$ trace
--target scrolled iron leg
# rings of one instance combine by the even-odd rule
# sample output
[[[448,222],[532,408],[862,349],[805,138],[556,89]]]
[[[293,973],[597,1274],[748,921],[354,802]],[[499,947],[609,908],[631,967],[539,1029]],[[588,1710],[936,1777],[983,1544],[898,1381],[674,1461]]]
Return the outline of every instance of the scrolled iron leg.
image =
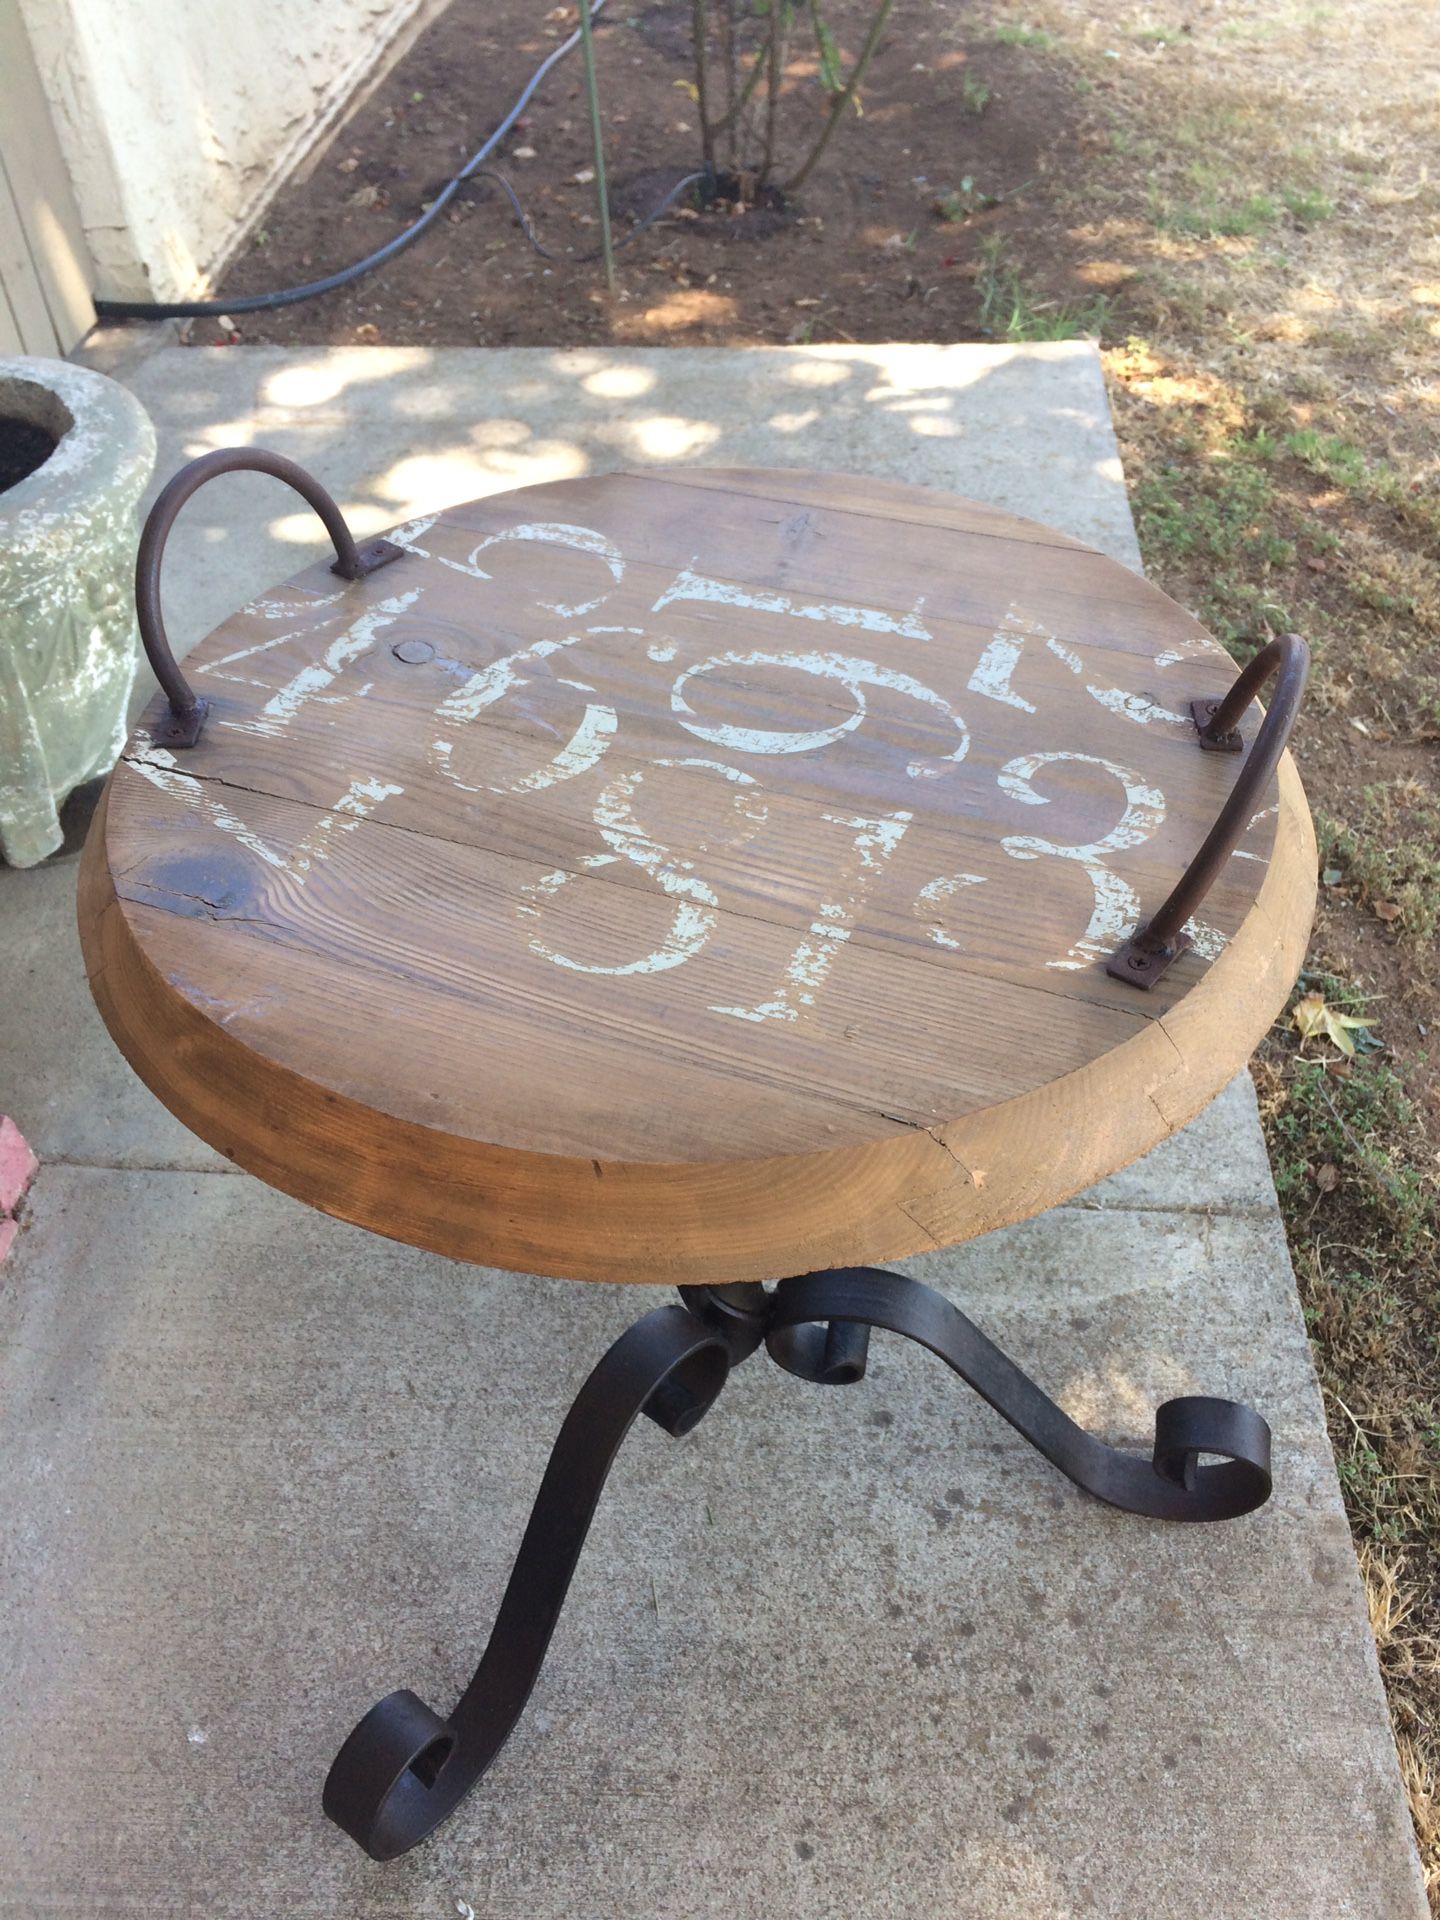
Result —
[[[955,1371],[1062,1473],[1100,1499],[1132,1513],[1173,1521],[1217,1521],[1239,1517],[1263,1505],[1271,1493],[1270,1428],[1254,1409],[1223,1399],[1195,1396],[1166,1401],[1157,1411],[1154,1448],[1151,1458],[1107,1445],[1073,1421],[964,1315],[934,1290],[903,1276],[875,1268],[834,1270],[781,1281],[770,1301],[765,1344],[776,1362],[808,1379],[826,1380],[825,1355],[838,1352],[836,1328],[851,1322],[900,1334],[927,1348]]]
[[[635,1417],[643,1411],[673,1435],[686,1433],[704,1416],[724,1385],[732,1358],[732,1344],[680,1305],[653,1310],[619,1338],[586,1380],[557,1438],[484,1655],[452,1714],[445,1720],[407,1689],[391,1693],[369,1711],[346,1739],[329,1772],[323,1792],[323,1810],[375,1860],[387,1861],[411,1849],[452,1813],[490,1766],[515,1726],[538,1676],[611,1465]]]
[[[763,1346],[779,1367],[817,1384],[851,1385],[865,1374],[870,1330],[877,1327],[913,1340],[941,1358],[1058,1469],[1096,1497],[1131,1512],[1165,1520],[1214,1521],[1237,1517],[1263,1505],[1271,1490],[1269,1428],[1257,1412],[1232,1402],[1206,1397],[1175,1398],[1158,1408],[1152,1457],[1109,1446],[1080,1427],[942,1295],[904,1276],[873,1268],[835,1270],[784,1280],[772,1292],[753,1284],[681,1288],[683,1303],[649,1313],[614,1344],[583,1386],[556,1440],[485,1654],[448,1720],[406,1689],[384,1697],[355,1727],[334,1761],[324,1789],[323,1808],[374,1860],[386,1861],[408,1851],[450,1815],[490,1766],[518,1720],[540,1670],[610,1467],[631,1424],[641,1411],[677,1436],[697,1425],[717,1397],[732,1367]]]

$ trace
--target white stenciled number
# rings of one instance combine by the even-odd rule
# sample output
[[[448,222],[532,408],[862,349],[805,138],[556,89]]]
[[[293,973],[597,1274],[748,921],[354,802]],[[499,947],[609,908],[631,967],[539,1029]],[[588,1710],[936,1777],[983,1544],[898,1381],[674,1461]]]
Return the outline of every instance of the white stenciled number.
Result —
[[[1108,711],[1142,726],[1152,727],[1158,725],[1167,731],[1189,735],[1193,724],[1187,715],[1168,707],[1148,694],[1086,681],[1086,692]],[[1081,657],[1052,635],[1046,635],[1046,647],[1075,675],[1083,677],[1087,670]],[[1153,664],[1161,665],[1158,658]]]
[[[565,619],[577,618],[601,605],[625,574],[624,556],[608,538],[591,528],[565,522],[528,522],[483,538],[463,561],[436,553],[419,543],[441,517],[433,514],[391,531],[390,540],[416,555],[487,583],[494,576],[479,564],[481,555],[496,547],[511,543],[531,543],[556,547],[597,559],[611,575],[611,585],[592,597],[573,603],[539,601],[541,606]]]
[[[615,707],[597,698],[590,698],[570,740],[549,761],[509,780],[474,782],[462,778],[455,765],[456,742],[448,737],[436,738],[431,747],[432,765],[444,777],[464,792],[517,793],[538,792],[585,773],[600,760],[618,730]],[[617,635],[644,639],[642,628],[597,626],[556,639],[544,639],[494,661],[465,680],[436,708],[436,720],[448,733],[469,725],[506,695],[537,677],[536,669],[550,657],[594,637]],[[595,688],[581,679],[558,677],[555,683],[593,697]]]
[[[949,929],[946,923],[946,913],[957,894],[970,887],[983,884],[985,876],[966,872],[939,877],[920,888],[913,909],[917,915],[927,917],[929,938],[937,945],[948,950],[960,950],[962,943]]]
[[[223,720],[218,723],[232,730],[273,737],[283,734],[303,707],[314,701],[337,703],[345,697],[331,690],[346,668],[369,653],[384,630],[413,608],[420,596],[418,587],[377,601],[330,642],[320,660],[302,667],[285,687],[278,689],[258,713],[246,720]],[[245,656],[241,654],[226,656],[227,662]],[[263,643],[251,652],[259,652],[271,643]]]
[[[1084,678],[1088,670],[1079,655],[1039,621],[1028,619],[1012,604],[988,643],[967,683],[969,691],[1033,715],[1036,706],[1017,692],[1010,683],[1027,644],[1041,644],[1076,676]],[[1109,711],[1138,725],[1188,733],[1191,723],[1188,717],[1148,695],[1086,680],[1085,692]],[[1163,670],[1187,656],[1172,650],[1157,655],[1151,664]]]
[[[302,840],[288,852],[271,844],[232,811],[224,796],[227,790],[180,771],[168,749],[145,747],[128,763],[162,792],[182,801],[271,867],[303,881],[313,864],[328,857],[335,834],[351,832],[385,799],[402,794],[401,786],[369,778],[358,778],[316,822]]]
[[[705,576],[686,566],[653,604],[652,611],[658,613],[671,604],[690,602],[732,607],[749,612],[760,612],[867,632],[893,634],[925,643],[933,638],[920,619],[920,600],[910,614],[898,615],[879,608],[849,603],[823,602]]]
[[[774,997],[752,1006],[716,1005],[711,1011],[753,1022],[796,1023],[804,1009],[811,1008],[829,973],[840,946],[849,939],[855,917],[875,877],[882,872],[898,846],[913,816],[902,811],[884,818],[826,813],[821,819],[853,832],[846,896],[840,901],[822,903],[807,933],[797,945],[785,969],[785,977]]]
[[[1026,638],[1039,630],[1031,623],[1022,619],[1012,606],[984,650],[967,684],[969,691],[1030,714],[1036,711],[1034,704],[1015,691],[1011,684],[1012,675],[1020,661]]]
[[[1120,783],[1125,797],[1124,812],[1108,833],[1086,844],[1068,845],[1035,836],[1009,835],[1001,841],[1006,854],[1025,861],[1047,856],[1072,860],[1083,867],[1094,888],[1095,904],[1087,929],[1064,957],[1046,963],[1053,968],[1076,969],[1112,953],[1135,928],[1141,915],[1138,898],[1130,883],[1107,867],[1105,855],[1143,844],[1158,828],[1166,815],[1163,795],[1138,775],[1111,761],[1075,751],[1038,752],[1012,759],[998,773],[998,783],[1008,796],[1030,806],[1048,805],[1047,797],[1031,784],[1042,767],[1064,763],[1095,765]]]
[[[621,858],[632,861],[675,903],[670,928],[657,948],[635,959],[611,964],[580,960],[556,950],[538,929],[530,935],[530,949],[559,966],[580,973],[616,976],[658,973],[686,962],[701,951],[717,927],[717,896],[688,859],[679,858],[650,835],[636,820],[632,805],[645,777],[645,769],[631,769],[613,776],[596,800],[593,818],[611,852],[589,856],[584,865],[599,869]],[[657,768],[692,769],[719,775],[740,790],[733,796],[744,839],[765,822],[766,809],[752,775],[717,762],[700,759],[664,759],[652,763]],[[530,899],[520,912],[534,917],[575,875],[561,868],[544,876],[524,890]]]
[[[912,760],[906,770],[912,778],[935,776],[948,764],[962,760],[969,746],[969,734],[964,722],[944,698],[914,678],[864,659],[828,652],[795,653],[759,650],[727,652],[707,659],[681,673],[672,690],[671,707],[683,727],[709,743],[753,755],[784,755],[810,752],[830,744],[860,726],[867,714],[866,687],[881,688],[915,699],[940,712],[959,738],[951,751],[936,757]],[[784,668],[838,682],[853,701],[852,711],[828,726],[800,731],[705,722],[695,711],[696,682],[725,668]]]

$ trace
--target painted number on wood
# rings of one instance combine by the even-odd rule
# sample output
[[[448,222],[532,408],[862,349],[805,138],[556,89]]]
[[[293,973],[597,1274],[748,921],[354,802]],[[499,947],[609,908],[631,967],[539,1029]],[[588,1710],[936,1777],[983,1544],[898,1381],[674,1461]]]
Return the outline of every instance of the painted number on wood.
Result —
[[[968,755],[972,737],[964,716],[926,680],[870,657],[864,635],[892,635],[938,648],[919,608],[906,615],[741,586],[685,566],[651,604],[647,627],[593,621],[627,573],[625,556],[601,533],[572,523],[532,521],[480,540],[463,560],[434,553],[421,544],[434,521],[417,521],[394,536],[415,555],[489,583],[501,548],[534,546],[574,556],[565,567],[593,580],[595,591],[540,600],[557,630],[473,669],[443,660],[453,684],[435,706],[427,756],[433,775],[479,810],[493,794],[541,800],[551,789],[593,779],[594,850],[525,884],[518,909],[526,945],[541,961],[575,973],[621,977],[659,975],[698,958],[722,928],[721,875],[667,845],[655,821],[671,782],[681,780],[693,818],[696,792],[731,855],[773,822],[765,786],[768,767],[787,757],[845,753],[870,720],[873,702],[912,713],[924,746],[904,763],[908,779],[942,783]],[[1137,925],[1141,901],[1110,859],[1151,839],[1165,819],[1165,795],[1126,762],[1049,743],[1010,759],[992,776],[1016,823],[996,835],[1001,852],[1017,862],[1069,861],[1086,875],[1092,898],[1087,920],[1045,965],[1070,971],[1104,960]],[[893,878],[895,856],[916,816],[911,807],[851,810],[831,804],[818,812],[833,876],[768,989],[747,1002],[714,1002],[717,1017],[792,1026],[809,1016],[873,896]],[[1184,714],[1155,697],[1114,687],[1065,641],[1013,605],[973,657],[965,692],[1045,723],[1042,668],[1056,660],[1123,726],[1172,732],[1188,726]],[[375,768],[349,781],[298,846],[283,849],[250,828],[233,808],[233,791],[198,780],[153,746],[133,760],[143,776],[298,884],[344,835],[403,790]],[[353,672],[419,603],[424,582],[379,600],[234,728],[265,737],[283,736],[306,711],[365,697],[371,686]],[[678,750],[639,758],[625,750],[624,701],[596,689],[580,662],[598,655],[629,673],[664,671]],[[531,685],[558,691],[563,721],[550,727],[557,744],[537,763],[502,771],[482,722]],[[966,870],[941,871],[915,886],[912,869],[899,911],[913,913],[927,941],[947,952],[965,950],[964,916],[986,876]],[[1080,843],[1024,828],[1023,813],[1044,810],[1083,766],[1114,792],[1111,824]],[[770,616],[780,644],[719,647],[684,665],[672,628],[684,609],[723,633],[729,612]],[[622,864],[629,870],[623,904],[653,895],[655,919],[648,945],[635,939],[635,916],[627,912],[608,930],[604,913],[572,908],[576,880]],[[213,663],[214,677],[248,684],[263,655],[295,636],[282,632]],[[754,692],[755,675],[795,683],[793,727],[753,717],[776,706]],[[1224,936],[1194,922],[1189,929],[1206,958],[1218,952]],[[1185,657],[1172,649],[1151,663],[1162,671]],[[279,610],[259,601],[251,612],[273,621]],[[824,629],[846,635],[832,648]]]

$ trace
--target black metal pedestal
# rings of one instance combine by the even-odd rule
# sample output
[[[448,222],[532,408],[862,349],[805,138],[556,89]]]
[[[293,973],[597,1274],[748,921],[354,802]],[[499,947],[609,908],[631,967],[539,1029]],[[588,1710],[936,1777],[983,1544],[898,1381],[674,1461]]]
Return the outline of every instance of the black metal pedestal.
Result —
[[[816,1384],[849,1385],[864,1375],[870,1330],[879,1327],[917,1341],[949,1365],[1060,1471],[1099,1499],[1137,1514],[1180,1522],[1235,1518],[1261,1506],[1270,1495],[1270,1429],[1257,1412],[1233,1402],[1207,1397],[1176,1398],[1158,1408],[1152,1457],[1111,1448],[1077,1425],[967,1319],[936,1292],[901,1275],[860,1267],[783,1280],[772,1292],[757,1285],[681,1289],[682,1304],[652,1310],[620,1337],[588,1377],[560,1431],[481,1663],[447,1720],[406,1689],[391,1693],[369,1711],[344,1742],[324,1785],[323,1808],[373,1859],[385,1861],[410,1850],[448,1816],[489,1768],[520,1716],[543,1661],[610,1467],[635,1416],[643,1412],[673,1436],[693,1429],[718,1397],[731,1368],[764,1344],[776,1364]]]

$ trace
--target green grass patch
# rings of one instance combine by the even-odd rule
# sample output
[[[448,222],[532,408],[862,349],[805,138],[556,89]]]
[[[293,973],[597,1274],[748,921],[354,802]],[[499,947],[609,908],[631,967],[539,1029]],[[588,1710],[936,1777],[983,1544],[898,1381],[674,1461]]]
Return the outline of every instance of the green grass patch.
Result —
[[[1327,195],[1317,189],[1303,188],[1281,188],[1281,198],[1287,211],[1293,220],[1302,225],[1316,224],[1333,216],[1334,205]]]
[[[986,210],[999,204],[997,196],[986,192],[977,186],[972,176],[967,175],[961,180],[958,190],[951,190],[937,196],[933,203],[933,211],[939,219],[953,224],[965,222],[978,212]]]
[[[996,27],[991,37],[996,44],[1044,50],[1051,49],[1055,44],[1051,35],[1044,31],[1021,23],[1007,23]]]
[[[1414,614],[1416,604],[1412,593],[1389,585],[1360,570],[1352,567],[1347,573],[1346,584],[1351,595],[1359,604],[1374,612],[1397,618],[1405,618]]]
[[[1261,426],[1249,434],[1240,434],[1233,437],[1230,444],[1232,451],[1241,459],[1271,463],[1280,456],[1284,448],[1283,437]]]
[[[1260,1066],[1262,1110],[1277,1188],[1295,1258],[1303,1308],[1327,1405],[1330,1432],[1352,1526],[1361,1542],[1430,1552],[1428,1543],[1440,1526],[1440,1414],[1436,1392],[1440,1321],[1440,1218],[1433,1170],[1425,1165],[1423,1135],[1413,1101],[1382,1049],[1349,1062],[1304,1057],[1289,1026],[1282,1026],[1268,1042]],[[1321,991],[1330,1004],[1364,1010],[1358,996],[1332,977],[1302,975],[1301,992]]]
[[[1316,816],[1323,870],[1332,885],[1352,888],[1364,903],[1379,908],[1382,917],[1420,946],[1432,946],[1440,932],[1440,798],[1416,781],[1400,780],[1365,787],[1356,821],[1343,823],[1320,811]]]
[[[1111,126],[1108,137],[1111,151],[1122,158],[1137,160],[1149,164],[1158,156],[1160,149],[1156,142],[1138,134],[1131,128],[1116,120]]]
[[[1236,658],[1245,663],[1274,632],[1294,630],[1297,624],[1289,602],[1263,584],[1228,569],[1217,572],[1202,595],[1198,609],[1201,620]]]
[[[988,83],[976,76],[967,73],[962,77],[961,98],[963,109],[975,117],[982,116],[992,97],[992,90]]]
[[[1084,301],[1040,298],[1025,286],[1015,268],[1003,262],[998,242],[991,241],[984,246],[977,283],[982,328],[991,338],[1016,342],[1037,342],[1101,336],[1109,324],[1112,308],[1103,294]]]
[[[1268,474],[1245,459],[1214,458],[1187,466],[1166,463],[1155,475],[1142,479],[1133,494],[1142,544],[1173,560],[1205,559],[1263,567],[1294,564],[1295,545],[1277,532],[1271,519],[1276,494]]]
[[[1306,428],[1291,433],[1284,439],[1285,450],[1314,474],[1348,491],[1364,487],[1370,475],[1370,466],[1362,449],[1341,437]]]
[[[1411,526],[1431,537],[1440,536],[1440,499],[1436,492],[1384,460],[1370,460],[1361,447],[1339,435],[1305,427],[1286,435],[1284,450],[1315,476],[1352,495],[1390,509]]]
[[[1373,1050],[1348,1063],[1297,1054],[1290,1059],[1283,1100],[1266,1117],[1277,1191],[1287,1214],[1302,1208],[1314,1214],[1317,1201],[1349,1180],[1349,1204],[1361,1206],[1370,1226],[1369,1253],[1409,1263],[1436,1246],[1437,1185],[1418,1155],[1424,1144],[1418,1115],[1402,1081],[1372,1037]],[[1330,976],[1306,973],[1297,992],[1321,991],[1329,1004],[1363,1016],[1368,1010],[1362,997]],[[1335,1181],[1322,1170],[1335,1169]],[[1376,1285],[1373,1267],[1368,1285]]]
[[[1176,203],[1157,193],[1151,195],[1152,221],[1158,229],[1174,236],[1207,239],[1252,237],[1273,226],[1280,216],[1280,207],[1270,195],[1256,192],[1241,200],[1226,200],[1211,192],[1194,201]]]
[[[1181,566],[1201,579],[1197,612],[1222,642],[1241,659],[1249,656],[1258,636],[1294,625],[1288,605],[1280,597],[1270,576],[1297,565],[1297,548],[1275,523],[1276,495],[1272,481],[1258,457],[1261,434],[1233,442],[1230,454],[1167,464],[1141,478],[1131,493],[1142,550],[1149,567]]]
[[[1260,43],[1325,25],[1334,17],[1335,9],[1329,3],[1276,8],[1273,12],[1263,13],[1257,10],[1239,13],[1233,18],[1221,21],[1216,30],[1219,37],[1239,43]]]

